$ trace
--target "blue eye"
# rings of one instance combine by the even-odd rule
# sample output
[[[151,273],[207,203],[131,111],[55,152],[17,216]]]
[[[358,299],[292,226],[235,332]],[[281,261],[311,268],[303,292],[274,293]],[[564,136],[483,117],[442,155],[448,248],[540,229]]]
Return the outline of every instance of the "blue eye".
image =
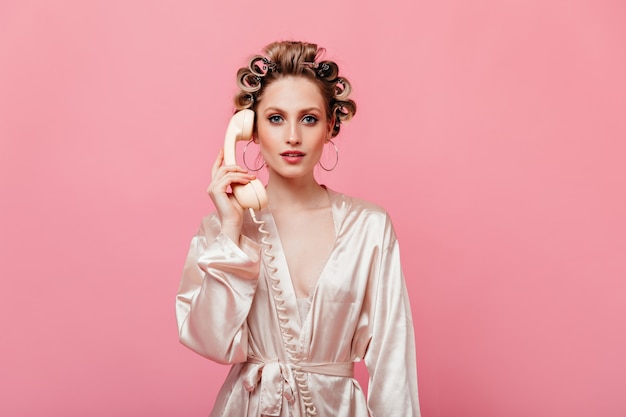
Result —
[[[305,124],[314,124],[319,120],[314,116],[310,115],[306,115],[302,120]]]
[[[269,123],[276,124],[281,123],[283,120],[282,116],[278,115],[272,115],[268,117],[268,120],[271,122]]]

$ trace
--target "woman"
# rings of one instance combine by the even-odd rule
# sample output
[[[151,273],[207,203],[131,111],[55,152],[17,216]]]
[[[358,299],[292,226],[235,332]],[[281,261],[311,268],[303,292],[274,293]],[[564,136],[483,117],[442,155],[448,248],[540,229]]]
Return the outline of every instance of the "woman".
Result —
[[[254,109],[256,117],[254,137],[268,170],[267,194],[270,205],[256,214],[267,230],[265,236],[228,191],[230,186],[248,183],[256,177],[240,166],[223,164],[223,151],[215,162],[208,191],[217,211],[204,219],[190,247],[177,298],[177,317],[181,342],[196,352],[219,363],[233,365],[215,403],[212,416],[256,416],[401,417],[419,415],[413,329],[409,303],[400,264],[398,244],[389,218],[383,208],[336,192],[318,183],[313,175],[324,149],[339,132],[342,124],[353,116],[357,107],[349,97],[351,84],[339,74],[336,63],[319,60],[322,50],[312,43],[278,42],[265,47],[265,56],[256,56],[238,72],[239,93],[235,97],[236,109]],[[364,360],[369,373],[368,401],[353,376],[353,362]]]

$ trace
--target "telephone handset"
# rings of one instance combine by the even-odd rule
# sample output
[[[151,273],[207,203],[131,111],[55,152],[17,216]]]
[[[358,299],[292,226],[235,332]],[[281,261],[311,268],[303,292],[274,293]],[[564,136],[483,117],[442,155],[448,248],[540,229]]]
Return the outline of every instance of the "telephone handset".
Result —
[[[244,109],[234,114],[230,121],[226,131],[224,146],[224,163],[228,165],[236,164],[236,142],[242,140],[247,141],[251,139],[253,133],[254,119],[254,112],[248,109]],[[262,183],[259,179],[255,179],[246,184],[231,184],[232,191],[239,204],[245,209],[251,208],[256,210],[260,210],[266,206],[268,202],[266,191]]]

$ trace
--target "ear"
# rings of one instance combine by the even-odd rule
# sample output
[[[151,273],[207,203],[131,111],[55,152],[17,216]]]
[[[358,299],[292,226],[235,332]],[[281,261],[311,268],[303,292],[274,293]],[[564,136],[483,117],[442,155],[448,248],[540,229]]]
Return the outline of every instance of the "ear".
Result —
[[[335,117],[333,117],[329,120],[327,128],[327,134],[326,143],[328,143],[332,138],[332,134],[335,123]]]

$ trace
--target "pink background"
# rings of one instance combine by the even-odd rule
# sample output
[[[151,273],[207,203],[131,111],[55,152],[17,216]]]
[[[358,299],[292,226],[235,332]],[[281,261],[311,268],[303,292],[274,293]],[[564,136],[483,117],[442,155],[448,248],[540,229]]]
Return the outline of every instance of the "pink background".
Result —
[[[304,39],[324,44],[354,85],[359,114],[337,139],[341,155],[338,169],[319,178],[333,188],[380,203],[391,213],[399,236],[415,318],[421,403],[424,417],[626,416],[626,215],[626,170],[624,166],[626,123],[626,8],[621,0],[497,0],[256,2],[248,0],[229,2],[121,0],[5,1],[0,2],[0,325],[0,416],[207,416],[227,368],[209,362],[178,344],[173,301],[190,236],[211,205],[205,193],[213,158],[221,143],[231,109],[235,70],[250,56],[274,39]]]

